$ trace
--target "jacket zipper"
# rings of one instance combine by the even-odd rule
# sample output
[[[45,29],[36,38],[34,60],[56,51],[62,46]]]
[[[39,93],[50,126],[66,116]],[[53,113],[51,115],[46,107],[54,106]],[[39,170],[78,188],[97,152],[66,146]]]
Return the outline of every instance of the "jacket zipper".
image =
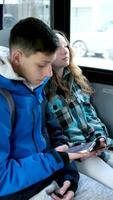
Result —
[[[32,136],[34,144],[36,148],[36,151],[39,151],[35,138],[35,109],[33,107],[32,111],[33,115],[33,125]]]

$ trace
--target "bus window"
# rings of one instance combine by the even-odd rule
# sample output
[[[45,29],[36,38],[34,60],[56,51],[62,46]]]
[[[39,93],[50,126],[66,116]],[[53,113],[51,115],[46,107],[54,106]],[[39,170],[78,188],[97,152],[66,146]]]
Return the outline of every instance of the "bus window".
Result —
[[[3,29],[10,28],[18,21],[21,19],[32,16],[33,17],[37,17],[44,21],[45,23],[50,24],[50,0],[4,0],[3,3]]]
[[[113,41],[112,37],[113,33],[113,10],[112,12],[113,4],[113,0],[71,0],[71,24],[70,31],[71,29],[70,38],[71,44],[72,46],[75,50],[78,65],[85,65],[89,67],[90,66],[100,68],[105,68],[106,70],[106,66],[109,66],[110,71],[112,69],[113,71]]]

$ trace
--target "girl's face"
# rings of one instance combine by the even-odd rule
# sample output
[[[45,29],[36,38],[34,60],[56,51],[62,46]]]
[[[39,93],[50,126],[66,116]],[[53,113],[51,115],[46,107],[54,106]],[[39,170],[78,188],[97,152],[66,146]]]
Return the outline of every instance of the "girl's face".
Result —
[[[70,57],[69,51],[66,40],[65,39],[63,36],[57,33],[57,37],[59,38],[60,46],[57,51],[56,53],[56,57],[54,61],[53,62],[53,67],[57,68],[60,67],[58,68],[62,67],[63,68],[68,66],[69,65]]]

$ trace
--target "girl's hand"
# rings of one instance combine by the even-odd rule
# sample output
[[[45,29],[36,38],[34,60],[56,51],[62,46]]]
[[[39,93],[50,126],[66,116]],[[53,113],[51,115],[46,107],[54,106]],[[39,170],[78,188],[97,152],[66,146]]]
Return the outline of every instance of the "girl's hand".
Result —
[[[100,143],[100,147],[105,147],[106,146],[106,142],[105,138],[102,137],[99,139]]]

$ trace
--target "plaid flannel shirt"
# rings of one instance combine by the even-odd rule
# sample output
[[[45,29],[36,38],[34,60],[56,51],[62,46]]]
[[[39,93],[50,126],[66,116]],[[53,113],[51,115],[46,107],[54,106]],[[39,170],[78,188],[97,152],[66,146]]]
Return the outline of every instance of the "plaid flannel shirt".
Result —
[[[67,99],[61,94],[59,94],[59,91],[57,87],[56,93],[51,99],[48,103],[48,105],[50,109],[55,115],[58,122],[59,122],[63,129],[65,137],[66,137],[67,141],[75,144],[82,143],[94,140],[96,137],[101,136],[106,138],[106,136],[111,144],[111,140],[108,136],[107,130],[105,126],[98,117],[96,112],[90,101],[90,95],[82,91],[75,81],[72,77],[71,73],[66,69],[64,74],[63,77],[64,80],[68,81],[71,93],[70,97]]]

